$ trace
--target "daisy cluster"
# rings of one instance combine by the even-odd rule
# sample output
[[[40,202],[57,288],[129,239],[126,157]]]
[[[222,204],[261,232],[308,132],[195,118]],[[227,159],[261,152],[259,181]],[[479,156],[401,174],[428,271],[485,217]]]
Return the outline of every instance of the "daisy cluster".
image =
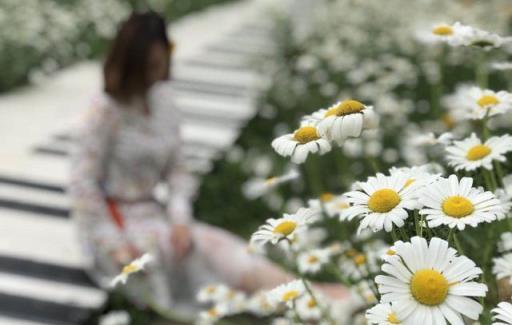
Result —
[[[505,13],[511,5],[499,0],[487,1],[483,4],[471,1],[393,1],[389,2],[336,0],[320,3],[312,15],[296,15],[288,21],[283,43],[288,46],[270,69],[273,80],[259,118],[273,127],[273,137],[261,152],[266,158],[271,147],[276,155],[272,165],[295,171],[292,178],[286,173],[275,178],[253,177],[244,188],[245,195],[254,200],[278,193],[282,183],[289,185],[270,216],[251,236],[250,251],[276,258],[295,279],[261,293],[274,308],[268,317],[275,317],[275,324],[453,325],[480,324],[512,324],[512,165],[510,161],[512,154],[512,79],[507,75],[511,52]],[[309,317],[304,313],[303,304],[313,301],[314,311]],[[339,317],[337,304],[345,304],[343,317]],[[249,155],[252,161],[260,150],[252,147]],[[485,19],[492,11],[494,20]]]

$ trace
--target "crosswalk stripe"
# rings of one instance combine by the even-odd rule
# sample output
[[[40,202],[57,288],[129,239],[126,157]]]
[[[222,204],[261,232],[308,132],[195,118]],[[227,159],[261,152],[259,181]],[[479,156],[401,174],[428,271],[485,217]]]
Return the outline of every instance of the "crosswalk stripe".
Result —
[[[70,203],[69,197],[61,193],[41,190],[35,188],[19,186],[0,182],[0,199],[5,200],[18,200],[21,198],[26,200],[30,200],[31,203],[42,205],[47,205],[58,208],[62,208],[64,209],[69,207]]]
[[[0,255],[0,272],[21,275],[45,280],[62,282],[84,287],[91,287],[95,288],[96,286],[82,268],[54,264],[41,261],[31,260],[21,258],[13,256]]]
[[[93,309],[74,306],[67,303],[60,303],[49,300],[42,300],[27,296],[22,296],[14,294],[0,293],[0,313],[13,318],[30,321],[37,324],[70,325],[83,324],[90,319]]]

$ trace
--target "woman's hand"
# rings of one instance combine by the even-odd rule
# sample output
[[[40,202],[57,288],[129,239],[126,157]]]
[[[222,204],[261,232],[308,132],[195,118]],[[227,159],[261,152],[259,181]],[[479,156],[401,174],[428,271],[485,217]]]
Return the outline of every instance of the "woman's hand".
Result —
[[[184,224],[173,224],[171,231],[171,244],[173,248],[174,252],[178,259],[182,259],[190,250],[192,246],[192,235],[189,226]]]
[[[141,255],[140,251],[131,243],[128,242],[124,244],[113,250],[110,254],[111,256],[118,264],[123,265],[129,264],[129,263],[137,258]]]

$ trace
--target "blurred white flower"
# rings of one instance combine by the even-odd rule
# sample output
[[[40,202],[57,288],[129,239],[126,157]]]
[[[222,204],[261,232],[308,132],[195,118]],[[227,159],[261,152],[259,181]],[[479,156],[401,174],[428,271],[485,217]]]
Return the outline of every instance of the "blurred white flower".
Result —
[[[114,310],[116,311],[112,311],[107,314],[100,317],[99,321],[99,325],[128,325],[131,323],[131,319],[129,314],[126,311],[122,310]]]
[[[129,264],[125,266],[120,274],[118,275],[111,281],[110,286],[113,287],[117,286],[119,283],[126,284],[129,276],[140,271],[144,269],[147,264],[152,262],[154,259],[151,255],[146,253]]]
[[[305,208],[301,208],[294,214],[284,214],[282,218],[276,219],[267,219],[265,224],[259,228],[259,230],[254,233],[251,238],[251,242],[262,245],[266,244],[268,242],[275,244],[283,239],[287,239],[293,242],[296,233],[310,224],[318,220],[319,216],[317,211]]]
[[[271,177],[265,179],[261,178],[254,178],[246,182],[243,186],[242,190],[245,196],[249,199],[255,199],[263,195],[269,191],[275,188],[284,183],[286,183],[299,178],[300,174],[295,168],[293,168],[283,175]]]
[[[330,253],[329,249],[315,249],[300,253],[297,258],[297,262],[300,273],[310,273],[314,274],[320,271],[323,265],[329,261]]]
[[[320,136],[316,126],[312,125],[302,125],[299,129],[295,130],[294,133],[281,136],[272,141],[272,146],[278,154],[284,157],[291,157],[292,163],[300,164],[304,163],[310,153],[316,153],[323,155],[331,150],[331,146],[328,140]]]
[[[304,294],[306,290],[302,280],[293,280],[293,281],[283,284],[273,289],[267,293],[267,298],[270,303],[274,305],[278,305],[284,303],[289,307],[293,306],[291,305]]]
[[[355,100],[343,100],[326,109],[322,109],[312,114],[309,118],[317,121],[319,134],[332,141],[336,141],[338,144],[342,144],[347,138],[360,136],[363,130],[377,127],[377,117],[372,106],[367,106],[360,102]]]
[[[506,162],[506,154],[512,150],[512,136],[506,134],[506,135],[492,137],[482,143],[482,141],[473,132],[470,137],[459,141],[454,141],[453,146],[446,146],[448,164],[453,167],[457,171],[461,170],[472,171],[481,168],[492,170],[494,161],[501,162]]]
[[[509,278],[510,283],[512,283],[512,253],[508,253],[500,257],[494,258],[493,259],[493,266],[492,271],[496,276],[497,280],[500,280],[505,278]]]

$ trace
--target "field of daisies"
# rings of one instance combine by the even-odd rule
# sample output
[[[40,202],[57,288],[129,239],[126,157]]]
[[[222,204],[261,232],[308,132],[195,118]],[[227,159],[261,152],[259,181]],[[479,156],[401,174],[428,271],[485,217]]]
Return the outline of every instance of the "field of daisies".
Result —
[[[316,2],[315,11],[293,17],[276,15],[275,21],[277,52],[264,70],[272,79],[262,98],[260,112],[248,125],[235,146],[205,180],[198,203],[198,213],[205,220],[230,227],[242,234],[251,233],[249,251],[267,256],[288,270],[295,279],[249,296],[223,284],[212,284],[199,291],[198,298],[206,307],[199,317],[199,323],[232,323],[232,317],[239,314],[259,316],[257,324],[320,324],[417,325],[512,324],[512,225],[511,212],[512,186],[512,68],[512,5],[508,0],[471,1],[407,0],[380,1],[331,0]],[[344,285],[347,293],[344,298],[333,298],[325,288],[327,283]]]
[[[181,17],[189,13],[227,0],[200,0],[186,1],[164,0],[148,0],[144,1],[132,0],[30,0],[26,1],[14,0],[1,0],[0,5],[0,69],[2,73],[0,80],[0,92],[8,91],[15,87],[31,82],[37,82],[61,68],[79,60],[102,57],[120,22],[127,17],[132,10],[136,9],[151,8],[160,12],[169,20]]]

